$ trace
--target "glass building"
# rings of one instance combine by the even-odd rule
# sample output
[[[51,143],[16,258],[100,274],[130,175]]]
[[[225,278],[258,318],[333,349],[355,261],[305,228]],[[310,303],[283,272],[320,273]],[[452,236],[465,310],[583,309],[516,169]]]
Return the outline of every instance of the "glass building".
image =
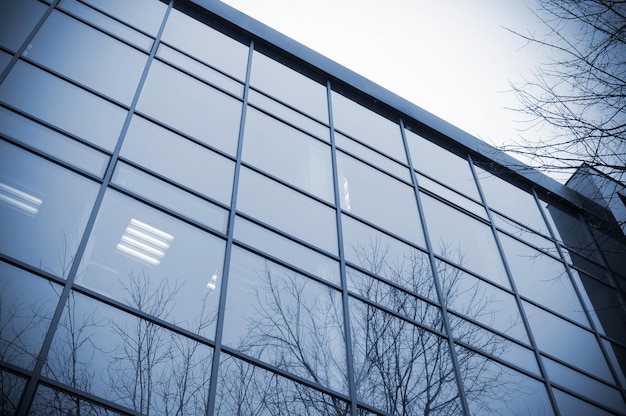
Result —
[[[513,162],[509,157],[329,60],[216,1],[100,0],[0,0],[0,415],[70,415],[573,415],[626,414],[626,282],[624,233],[599,221],[605,212],[572,190]]]

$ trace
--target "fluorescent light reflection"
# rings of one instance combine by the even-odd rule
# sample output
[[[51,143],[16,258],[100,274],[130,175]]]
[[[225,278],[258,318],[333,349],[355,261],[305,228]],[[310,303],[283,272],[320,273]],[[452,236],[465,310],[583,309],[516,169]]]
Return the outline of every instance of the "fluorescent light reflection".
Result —
[[[4,183],[0,183],[0,200],[16,208],[26,214],[33,216],[37,214],[43,202],[43,200]]]
[[[152,266],[158,266],[165,255],[173,240],[174,236],[138,220],[133,217],[126,228],[116,248],[120,252]]]
[[[347,178],[343,176],[343,185],[344,201],[346,208],[346,210],[350,211],[351,209],[350,200],[350,196],[349,183]]]
[[[215,291],[216,287],[216,283],[218,278],[217,274],[217,270],[211,277],[211,278],[207,284],[206,287],[208,290],[212,292]]]

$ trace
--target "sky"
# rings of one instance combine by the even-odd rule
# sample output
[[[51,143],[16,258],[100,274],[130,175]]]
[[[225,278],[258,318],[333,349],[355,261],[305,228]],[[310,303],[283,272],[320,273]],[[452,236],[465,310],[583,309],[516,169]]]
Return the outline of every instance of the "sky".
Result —
[[[524,77],[531,79],[533,69],[547,58],[544,51],[530,45],[507,29],[525,33],[537,30],[537,18],[530,9],[535,6],[535,0],[387,0],[383,3],[379,0],[221,0],[233,7],[337,62],[471,134],[493,145],[509,144],[522,134],[531,140],[536,132],[523,132],[528,126],[522,115],[510,109],[519,105],[509,82],[520,83]]]

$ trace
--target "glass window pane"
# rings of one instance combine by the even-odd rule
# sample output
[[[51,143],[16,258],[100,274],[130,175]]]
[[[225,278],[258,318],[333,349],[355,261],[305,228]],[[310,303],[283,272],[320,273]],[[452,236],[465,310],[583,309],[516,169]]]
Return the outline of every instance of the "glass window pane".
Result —
[[[554,415],[544,384],[470,350],[457,346],[457,358],[463,383],[471,414],[480,415],[507,415],[511,414],[538,415]]]
[[[607,352],[608,360],[612,363],[617,375],[617,377],[620,381],[622,386],[626,384],[626,347],[616,343],[609,341],[605,339],[601,339],[605,350]]]
[[[35,0],[21,0],[17,1],[11,0],[0,1],[0,44],[12,51],[17,51],[22,44],[33,29],[48,7]]]
[[[0,400],[0,414],[5,415],[13,415],[17,414],[17,407],[18,407],[22,392],[26,384],[26,379],[23,378],[7,371],[2,371],[0,368],[0,393],[2,400]]]
[[[436,301],[437,297],[433,284],[433,278],[428,257],[425,253],[360,222],[344,214],[342,218],[344,253],[346,260],[356,266],[375,274],[416,293]]]
[[[237,216],[234,231],[234,238],[259,250],[289,263],[308,272],[338,285],[340,284],[339,265],[337,261],[288,239],[263,227],[257,225],[247,220]]]
[[[391,414],[461,414],[459,395],[452,365],[449,355],[447,340],[423,328],[391,315],[369,304],[350,298],[350,313],[354,360],[354,371],[359,376],[356,381],[357,396],[359,400]]]
[[[109,160],[109,156],[88,147],[75,140],[61,134],[40,124],[0,106],[0,132],[17,141],[74,166],[96,176],[102,177]]]
[[[34,416],[43,415],[71,415],[102,416],[122,416],[122,414],[105,408],[91,402],[86,401],[80,398],[51,388],[43,385],[38,385],[35,397],[30,409],[29,414]]]
[[[40,119],[105,149],[112,151],[117,141],[126,116],[126,111],[92,94],[35,67],[22,61],[18,61],[0,87],[0,100],[5,102]]]
[[[341,392],[347,393],[347,383],[342,304],[340,292],[235,246],[232,253],[229,277],[223,340],[224,344],[238,349],[247,355],[263,360],[283,370]]]
[[[334,117],[334,127],[344,133],[392,157],[401,163],[406,164],[406,155],[402,141],[401,131],[398,124],[391,121],[345,97],[333,91],[332,94],[332,106]]]
[[[434,252],[505,287],[510,287],[508,280],[491,228],[487,225],[427,195],[422,193],[421,199]]]
[[[241,171],[237,204],[238,210],[253,216],[270,225],[278,228],[298,238],[315,245],[333,254],[337,254],[337,236],[335,215],[334,210],[290,189],[251,170],[244,167]]]
[[[140,164],[155,172],[163,175],[183,185],[226,204],[230,204],[234,171],[234,162],[140,117],[134,116],[131,122],[121,152],[121,156]]]
[[[143,414],[205,414],[208,401],[208,390],[211,372],[212,348],[203,345],[151,323],[79,294],[72,292],[69,297],[43,369],[44,375],[72,387],[113,401]],[[158,308],[168,309],[162,296],[157,295],[142,299]]]
[[[500,178],[493,175],[478,167],[475,168],[488,205],[491,209],[495,209],[521,223],[546,235],[550,235],[545,222],[543,218],[533,195],[511,184]]]
[[[254,51],[252,62],[250,85],[304,112],[325,123],[328,122],[327,96],[326,87],[257,51]]]
[[[214,337],[215,324],[221,283],[224,241],[110,190],[104,199],[84,256],[76,282],[160,319],[166,320],[210,338]]]
[[[245,80],[248,56],[248,47],[210,27],[176,10],[172,10],[170,14],[162,36],[162,41],[209,64],[213,67],[232,75],[241,81]]]
[[[556,257],[561,257],[554,242],[551,240],[539,234],[534,232],[530,229],[515,222],[497,213],[493,212],[492,217],[497,227],[522,240]]]
[[[78,175],[4,142],[0,140],[0,228],[2,232],[0,236],[0,251],[4,253],[48,272],[65,277],[71,266],[98,191],[97,185]]]
[[[622,414],[626,413],[626,405],[618,390],[582,374],[550,359],[546,357],[542,357],[550,381],[604,405]]]
[[[29,370],[33,368],[48,328],[62,288],[43,279],[3,262],[0,262],[0,360]]]
[[[236,151],[241,111],[241,102],[229,96],[158,61],[154,61],[151,67],[138,104],[138,109],[173,127],[191,135],[205,143],[223,150],[234,155]]]
[[[220,360],[220,367],[218,372],[217,391],[215,410],[215,415],[273,415],[348,416],[351,408],[347,402],[295,382],[274,373],[255,366],[226,354],[222,353]]]
[[[562,415],[571,415],[580,414],[598,416],[610,416],[615,414],[605,411],[587,402],[556,389],[554,389],[554,395],[560,411]]]
[[[608,381],[613,381],[610,371],[594,336],[589,332],[528,303],[524,301],[524,306],[529,320],[531,328],[538,346],[543,351]]]
[[[124,21],[151,35],[155,36],[162,22],[163,17],[168,6],[160,1],[146,0],[135,0],[131,1],[123,0],[80,0],[104,12]]]
[[[139,80],[147,60],[146,55],[62,13],[54,11],[48,18],[33,40],[25,54],[35,61],[126,104],[130,104],[135,94]],[[76,66],[77,61],[82,64]]]
[[[510,294],[455,267],[443,261],[436,260],[437,271],[448,308],[515,338],[528,343],[528,339],[521,316],[514,297]]]
[[[202,63],[169,47],[164,44],[160,44],[157,53],[158,57],[195,75],[206,82],[212,85],[222,89],[238,97],[242,97],[244,88],[242,84]]]
[[[480,201],[480,198],[468,160],[460,157],[414,133],[408,130],[405,130],[408,145],[414,169],[425,174],[438,181],[470,197]]]
[[[532,248],[506,235],[499,233],[501,243],[519,293],[551,309],[585,325],[589,325],[582,306],[579,300],[563,263]]]
[[[228,211],[204,200],[145,173],[122,162],[119,162],[113,175],[112,182],[150,200],[179,213],[201,224],[225,233],[228,221]]]
[[[451,202],[464,209],[486,220],[488,220],[487,214],[485,208],[481,205],[451,190],[436,182],[429,179],[423,175],[417,174],[417,181],[420,187],[428,190],[432,193]]]
[[[345,154],[338,151],[337,155],[339,187],[341,206],[344,210],[355,214],[416,244],[424,245],[423,234],[413,188]]]
[[[0,74],[5,69],[11,60],[13,56],[1,50],[0,51]]]
[[[302,189],[330,202],[334,203],[334,194],[332,182],[332,169],[330,147],[323,143],[253,108],[249,108],[247,112],[243,146],[243,160]]]

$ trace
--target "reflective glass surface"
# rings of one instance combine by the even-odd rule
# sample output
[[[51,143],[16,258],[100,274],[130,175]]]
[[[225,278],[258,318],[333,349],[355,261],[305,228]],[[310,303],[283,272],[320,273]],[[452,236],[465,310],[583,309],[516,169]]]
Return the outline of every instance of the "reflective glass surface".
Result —
[[[253,108],[248,108],[244,135],[242,160],[247,162],[300,188],[332,203],[334,202],[334,194],[332,182],[332,171],[330,147],[323,143]]]
[[[212,66],[233,76],[241,81],[245,81],[248,55],[248,47],[184,14],[177,10],[172,10],[168,18],[161,40],[166,43]]]
[[[391,414],[455,414],[460,412],[460,402],[452,363],[449,357],[447,340],[427,330],[356,299],[350,298],[350,313],[357,394],[359,400]]]
[[[0,133],[46,154],[70,164],[84,171],[100,177],[104,176],[104,171],[109,160],[108,156],[84,145],[79,142],[7,109],[0,107]]]
[[[588,321],[563,263],[508,236],[500,233],[499,236],[512,274],[520,294],[583,324],[588,326]]]
[[[221,284],[224,242],[219,239],[123,196],[115,191],[109,191],[103,202],[84,256],[76,282],[157,318],[172,322],[180,326],[210,338],[214,337],[216,315]]]
[[[147,60],[146,55],[96,30],[61,12],[53,11],[35,37],[24,55],[49,68],[97,90],[112,98],[129,105],[135,94],[139,80]],[[80,66],[75,64],[81,62]]]
[[[240,211],[253,216],[270,225],[278,228],[296,237],[313,244],[333,254],[337,254],[337,236],[335,215],[332,209],[313,200],[257,173],[244,167],[241,171],[237,207]]]
[[[457,346],[457,358],[471,414],[484,415],[506,415],[510,414],[545,415],[554,415],[549,401],[545,385],[536,380],[476,353],[461,347]]]
[[[104,12],[121,20],[151,35],[156,35],[162,21],[167,5],[159,1],[145,0],[135,0],[131,1],[123,0],[81,0]]]
[[[153,323],[128,314],[79,294],[72,292],[68,299],[43,370],[44,375],[71,387],[85,391],[120,404],[142,414],[205,414],[208,398],[208,389],[211,371],[212,348],[203,345],[160,327]],[[163,300],[156,297],[142,299],[155,304]]]
[[[446,187],[420,174],[417,174],[417,181],[420,188],[426,189],[440,197],[445,199],[466,210],[486,220],[488,220],[487,214],[485,208],[481,205]]]
[[[587,402],[556,389],[555,388],[554,393],[557,404],[562,415],[575,414],[581,414],[599,416],[609,416],[614,415],[614,413],[603,410]]]
[[[196,196],[184,191],[128,165],[119,161],[112,178],[112,182],[139,195],[187,217],[194,221],[219,231],[225,234],[228,220],[228,211]]]
[[[334,127],[344,133],[394,158],[402,163],[406,163],[406,155],[402,141],[399,125],[380,115],[333,91],[332,94],[332,109],[334,117]]]
[[[283,370],[343,393],[347,393],[347,384],[342,304],[340,292],[239,248],[233,248],[228,283],[223,343],[237,349],[248,355],[265,361]]]
[[[492,217],[497,227],[508,232],[510,234],[560,259],[560,255],[557,249],[555,242],[539,234],[534,232],[528,228],[497,213],[492,212]]]
[[[0,360],[30,370],[34,365],[57,303],[61,287],[8,264],[0,261]]]
[[[122,414],[105,408],[80,398],[51,388],[40,384],[37,388],[36,395],[32,404],[29,414],[34,416],[43,415],[72,415],[95,416],[121,416]]]
[[[337,155],[339,188],[341,207],[345,210],[360,216],[416,244],[424,245],[423,234],[413,188],[339,151]]]
[[[360,222],[344,214],[342,218],[344,253],[346,260],[356,266],[371,272],[422,296],[427,297],[432,300],[437,300],[432,273],[428,257],[425,253]]]
[[[524,307],[533,333],[538,346],[541,350],[592,374],[611,382],[613,379],[595,337],[589,332],[528,303],[524,302]]]
[[[140,117],[134,116],[131,122],[120,155],[172,180],[225,204],[230,204],[234,171],[234,162]]]
[[[0,140],[0,231],[0,248],[1,252],[61,277],[65,277],[71,266],[98,191],[97,185],[67,170]]]
[[[33,29],[46,10],[46,6],[35,0],[21,0],[17,1],[11,0],[5,0],[0,3],[0,44],[12,51],[17,51],[22,44]]]
[[[428,229],[435,253],[444,257],[497,283],[506,287],[510,287],[506,274],[491,228],[487,225],[427,195],[422,193],[421,200],[425,213]]]
[[[292,415],[323,416],[327,415],[340,416],[346,416],[350,414],[350,406],[344,401],[293,381],[279,375],[223,353],[220,360],[220,365],[217,382],[217,393],[215,409],[215,414],[222,415],[257,415],[261,416],[280,415]]]
[[[2,400],[0,400],[0,414],[5,415],[15,415],[19,403],[23,388],[25,387],[26,383],[25,379],[9,372],[0,370],[0,393]]]
[[[144,112],[202,141],[207,144],[218,148],[235,155],[239,128],[241,109],[241,102],[197,80],[192,78],[173,68],[158,61],[153,61],[137,107],[139,111]]]
[[[252,66],[250,82],[251,86],[260,90],[326,123],[328,122],[327,96],[326,87],[320,84],[259,52],[255,51],[252,60]]]
[[[234,238],[244,243],[252,246],[263,252],[287,262],[316,276],[327,280],[338,285],[340,283],[339,264],[337,261],[297,243],[241,217],[237,216],[236,219],[234,233]]]
[[[468,161],[452,153],[416,134],[408,130],[405,130],[407,140],[414,169],[427,175],[455,189],[464,194],[477,200],[480,200],[477,188]]]
[[[0,73],[4,70],[9,63],[12,58],[12,55],[0,50]]]

